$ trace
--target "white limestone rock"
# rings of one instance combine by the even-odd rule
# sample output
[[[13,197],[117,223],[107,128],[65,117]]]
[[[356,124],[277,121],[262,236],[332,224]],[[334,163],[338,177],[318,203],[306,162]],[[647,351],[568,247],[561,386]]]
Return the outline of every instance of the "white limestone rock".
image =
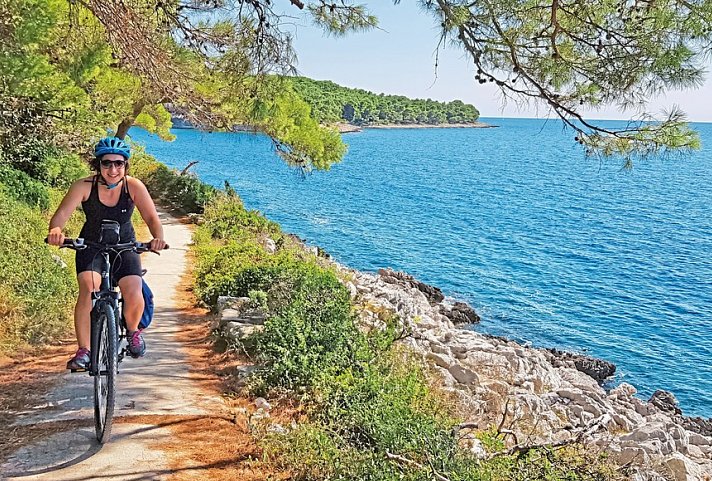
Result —
[[[700,446],[708,446],[712,445],[712,439],[711,439],[700,434],[695,432],[688,431],[687,433],[688,439],[688,443],[693,445]]]
[[[451,358],[449,356],[432,352],[426,352],[426,358],[434,361],[436,365],[445,369],[448,370],[455,364],[455,361]]]
[[[475,385],[479,384],[479,378],[476,373],[471,370],[455,364],[448,368],[448,372],[460,383],[468,386],[471,385]]]
[[[219,296],[217,300],[217,312],[221,314],[224,309],[238,309],[245,303],[250,302],[248,297]]]
[[[239,341],[244,339],[255,333],[264,329],[264,325],[256,325],[232,321],[227,323],[226,323],[223,329],[223,334],[228,338]]]
[[[352,299],[356,298],[358,296],[359,292],[358,288],[351,282],[346,282],[346,286],[349,292]]]
[[[277,248],[276,244],[274,240],[268,237],[267,237],[263,239],[262,245],[266,252],[270,254],[274,254],[277,250]]]
[[[663,463],[667,468],[671,479],[675,481],[695,481],[702,480],[702,470],[692,461],[680,453],[675,452],[665,459]]]

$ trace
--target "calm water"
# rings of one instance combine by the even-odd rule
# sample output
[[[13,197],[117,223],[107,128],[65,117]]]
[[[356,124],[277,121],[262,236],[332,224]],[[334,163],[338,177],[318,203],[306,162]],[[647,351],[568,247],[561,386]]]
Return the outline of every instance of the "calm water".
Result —
[[[164,143],[135,128],[130,134],[167,165],[182,168],[191,160],[200,160],[193,170],[205,181],[221,187],[227,178],[251,209],[258,209],[288,230],[327,250],[340,262],[369,272],[388,266],[411,273],[423,281],[440,287],[447,295],[468,301],[484,318],[478,330],[544,346],[574,350],[610,360],[619,367],[618,379],[634,384],[645,399],[658,387],[675,392],[686,414],[712,416],[712,215],[712,124],[697,124],[704,146],[702,151],[674,158],[637,163],[633,171],[622,171],[619,162],[586,159],[558,122],[522,119],[483,119],[501,127],[494,129],[369,130],[344,136],[350,150],[344,161],[327,172],[301,178],[276,158],[268,138],[247,134],[211,134],[179,129],[175,143]]]

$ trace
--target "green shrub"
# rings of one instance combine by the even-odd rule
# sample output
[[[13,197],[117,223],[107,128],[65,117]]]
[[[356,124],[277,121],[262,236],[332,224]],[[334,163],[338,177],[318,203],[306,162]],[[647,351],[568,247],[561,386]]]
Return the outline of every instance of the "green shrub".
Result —
[[[131,160],[131,173],[144,182],[154,199],[166,204],[182,212],[202,213],[205,205],[218,193],[217,189],[201,181],[192,173],[183,174],[160,163],[137,147],[136,151]]]
[[[381,455],[370,450],[356,449],[341,439],[330,430],[319,424],[306,422],[299,425],[287,434],[266,433],[261,442],[265,459],[279,468],[290,470],[293,480],[407,480],[414,479],[408,470],[402,470],[394,464],[389,462]]]
[[[90,174],[90,166],[76,154],[66,154],[56,153],[53,155],[49,155],[38,165],[41,169],[36,177],[44,183],[56,187],[66,189],[75,181]]]
[[[23,202],[30,206],[45,210],[49,207],[50,199],[47,187],[24,172],[7,166],[0,165],[0,190],[7,196]]]
[[[219,194],[206,207],[204,213],[204,229],[208,231],[213,239],[231,239],[237,236],[244,237],[249,233],[255,240],[254,234],[263,234],[274,238],[281,237],[281,230],[278,224],[268,220],[257,211],[247,211],[239,197],[235,195]]]
[[[75,180],[88,174],[90,166],[77,155],[68,153],[38,138],[34,137],[25,139],[21,146],[7,144],[7,138],[0,139],[0,161],[5,164],[10,166],[27,174],[32,178],[50,186],[61,187],[67,187]],[[6,146],[7,150],[2,151],[2,147]]]
[[[302,392],[306,392],[328,373],[338,373],[359,363],[360,348],[366,341],[356,326],[351,307],[349,293],[332,272],[312,264],[302,263],[281,272],[272,287],[282,284],[283,291],[291,294],[282,305],[270,306],[271,312],[276,313],[266,321],[264,331],[256,335],[256,358],[267,367],[261,375],[259,389],[265,390],[276,387]]]
[[[208,305],[214,306],[219,295],[238,296],[248,296],[251,291],[273,291],[275,300],[280,297],[276,287],[288,283],[290,277],[294,277],[307,256],[299,251],[285,247],[272,254],[268,253],[262,246],[260,241],[268,236],[277,238],[281,235],[278,225],[267,220],[257,213],[246,211],[238,196],[218,194],[205,207],[203,222],[197,229],[194,235],[196,258],[196,278],[195,291],[197,296]]]
[[[196,275],[195,292],[199,299],[211,306],[215,305],[218,297],[223,295],[243,297],[248,295],[251,290],[261,290],[266,291],[281,270],[280,263],[288,261],[287,256],[281,255],[275,257],[270,255],[261,247],[253,243],[245,241],[230,241],[222,245],[211,245],[198,249],[198,255],[195,274]]]
[[[251,290],[248,292],[249,302],[249,307],[255,309],[259,309],[265,312],[269,310],[268,300],[268,296],[267,292],[260,290]]]
[[[432,480],[432,465],[440,472],[452,471],[452,458],[460,456],[452,430],[455,420],[448,416],[444,402],[429,387],[420,362],[380,353],[382,357],[361,364],[361,369],[343,369],[339,375],[320,375],[310,411],[311,421],[284,435],[274,435],[263,440],[265,453],[299,474],[298,479]],[[387,459],[386,452],[402,456],[422,466],[402,464]],[[454,476],[449,479],[480,479]]]
[[[71,143],[77,146],[76,137],[81,137],[81,133],[76,132],[68,136],[64,130],[67,126],[57,121],[56,110],[42,95],[36,96],[11,94],[6,83],[0,89],[0,104],[3,108],[3,115],[0,115],[0,163],[24,172],[34,179],[51,186],[63,187],[87,173],[89,167],[76,155],[67,153],[57,145],[64,145],[67,149]]]
[[[4,208],[0,210],[0,311],[13,312],[12,317],[3,315],[0,325],[0,350],[8,351],[22,343],[38,344],[65,334],[69,328],[72,310],[76,294],[76,281],[70,253],[47,246],[43,241],[47,231],[47,221],[38,210],[29,207],[0,192],[0,203]]]
[[[383,452],[420,453],[436,447],[440,450],[452,449],[451,431],[456,422],[448,414],[443,401],[430,388],[424,375],[425,365],[412,358],[406,363],[386,353],[379,353],[379,357],[359,370],[346,370],[341,375],[326,379],[329,384],[320,383],[320,411],[317,418],[327,425],[332,425],[356,447],[372,449]]]

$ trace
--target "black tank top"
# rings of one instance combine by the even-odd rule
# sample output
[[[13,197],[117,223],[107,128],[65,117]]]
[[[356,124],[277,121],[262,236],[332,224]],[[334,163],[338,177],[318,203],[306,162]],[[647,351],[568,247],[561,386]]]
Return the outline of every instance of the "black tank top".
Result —
[[[102,220],[106,219],[119,222],[120,226],[120,243],[135,241],[135,234],[131,220],[132,215],[134,208],[134,203],[129,193],[128,186],[128,181],[125,177],[122,183],[120,198],[115,206],[109,207],[100,202],[98,191],[98,176],[95,176],[92,182],[92,187],[90,195],[87,200],[82,202],[82,208],[85,214],[86,220],[82,228],[79,236],[89,241],[98,242],[101,228]]]

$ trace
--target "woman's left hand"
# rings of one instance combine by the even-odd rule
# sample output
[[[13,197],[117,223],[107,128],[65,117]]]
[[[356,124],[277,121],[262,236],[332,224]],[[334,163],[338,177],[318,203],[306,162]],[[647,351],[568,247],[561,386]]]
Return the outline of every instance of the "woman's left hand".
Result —
[[[157,238],[155,238],[151,240],[150,245],[150,250],[154,252],[158,252],[162,250],[167,248],[167,244],[163,239]]]

